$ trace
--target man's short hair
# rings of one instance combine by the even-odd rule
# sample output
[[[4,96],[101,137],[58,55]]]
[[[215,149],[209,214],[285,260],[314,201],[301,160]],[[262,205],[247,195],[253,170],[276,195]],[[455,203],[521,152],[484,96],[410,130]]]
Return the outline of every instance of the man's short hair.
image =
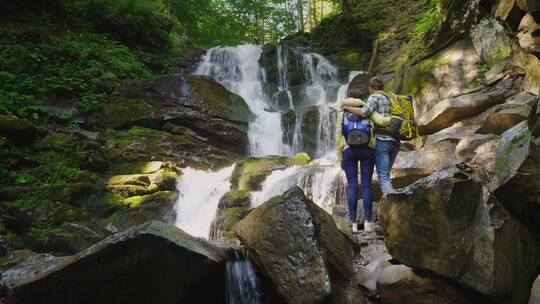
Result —
[[[382,79],[380,77],[376,76],[370,79],[369,84],[370,88],[374,89],[375,90],[383,90],[384,88],[384,83]]]

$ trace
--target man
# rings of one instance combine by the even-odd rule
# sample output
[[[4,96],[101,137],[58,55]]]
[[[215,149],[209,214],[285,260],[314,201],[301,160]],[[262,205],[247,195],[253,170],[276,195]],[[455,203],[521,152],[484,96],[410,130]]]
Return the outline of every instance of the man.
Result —
[[[400,148],[400,142],[392,137],[385,128],[376,125],[375,130],[376,139],[375,152],[375,161],[379,184],[384,195],[394,191],[390,175],[390,171],[396,158]],[[342,107],[342,109],[363,117],[368,117],[372,112],[376,111],[387,118],[390,117],[390,100],[383,93],[384,85],[383,80],[379,77],[372,77],[369,82],[369,89],[370,95],[366,104],[363,108],[359,108],[347,106]]]

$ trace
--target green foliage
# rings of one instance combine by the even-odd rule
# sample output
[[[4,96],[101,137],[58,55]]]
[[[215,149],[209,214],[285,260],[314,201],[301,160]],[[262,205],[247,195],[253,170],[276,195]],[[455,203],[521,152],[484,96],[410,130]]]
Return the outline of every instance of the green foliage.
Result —
[[[106,102],[108,94],[121,79],[146,78],[154,76],[144,65],[137,60],[127,47],[102,35],[85,32],[73,32],[67,31],[58,33],[59,28],[46,24],[40,24],[41,27],[8,25],[1,28],[0,33],[3,50],[0,54],[0,79],[0,113],[13,114],[35,121],[47,121],[49,107],[44,105],[60,101],[69,103],[89,113],[100,110]],[[29,40],[28,36],[40,38]]]

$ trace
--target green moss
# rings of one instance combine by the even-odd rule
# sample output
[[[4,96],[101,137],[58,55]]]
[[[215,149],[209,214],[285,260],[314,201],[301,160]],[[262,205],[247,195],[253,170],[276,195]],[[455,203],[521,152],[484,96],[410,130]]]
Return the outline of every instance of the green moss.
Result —
[[[209,114],[233,120],[247,123],[254,118],[249,108],[243,99],[243,98],[229,91],[223,86],[210,77],[197,75],[187,76],[187,80],[190,85],[192,96],[195,98],[196,106],[208,112]]]
[[[158,191],[158,192],[146,195],[130,197],[123,200],[123,204],[133,208],[133,207],[137,207],[149,202],[159,200],[166,200],[170,198],[173,192],[169,191]]]
[[[307,153],[298,153],[290,159],[288,163],[292,166],[295,165],[304,166],[308,164],[311,160],[311,159]]]
[[[490,67],[493,67],[497,65],[505,63],[511,55],[512,51],[510,46],[504,46],[506,47],[502,47],[486,59],[486,60]]]
[[[451,54],[446,54],[445,56],[441,55],[424,60],[418,64],[406,70],[405,79],[403,87],[403,92],[414,96],[418,96],[422,94],[422,91],[428,90],[432,87],[437,85],[438,82],[433,74],[434,69],[445,67],[451,64]]]
[[[107,106],[106,111],[107,121],[110,127],[121,127],[128,123],[133,121],[141,117],[146,117],[147,114],[153,110],[153,107],[143,100],[137,99],[115,99]]]
[[[12,232],[8,232],[4,237],[9,247],[13,248],[14,249],[22,249],[25,247],[24,244],[23,239],[18,235]]]
[[[237,163],[232,174],[231,180],[233,184],[233,189],[246,190],[252,191],[255,190],[259,190],[264,180],[272,171],[274,169],[279,166],[286,166],[288,163],[288,158],[284,157],[264,157],[262,158],[249,158]]]

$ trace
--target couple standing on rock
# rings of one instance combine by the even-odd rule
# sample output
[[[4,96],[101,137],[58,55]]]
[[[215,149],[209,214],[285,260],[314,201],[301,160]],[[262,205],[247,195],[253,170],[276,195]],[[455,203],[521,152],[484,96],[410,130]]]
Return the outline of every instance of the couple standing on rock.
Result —
[[[360,162],[361,183],[364,213],[364,231],[373,233],[375,226],[372,217],[372,204],[373,200],[371,183],[374,167],[376,165],[378,181],[384,195],[394,190],[390,176],[390,171],[400,148],[400,142],[392,137],[386,129],[390,122],[390,100],[384,92],[384,83],[380,77],[372,77],[369,82],[369,89],[370,95],[367,102],[362,101],[359,90],[351,90],[347,99],[341,101],[341,110],[336,121],[336,141],[338,158],[347,178],[348,186],[347,199],[348,203],[349,217],[352,223],[352,232],[358,232],[357,218],[358,192],[358,163]],[[363,134],[354,129],[362,129],[362,125],[366,126],[364,130],[367,137],[362,140]]]

